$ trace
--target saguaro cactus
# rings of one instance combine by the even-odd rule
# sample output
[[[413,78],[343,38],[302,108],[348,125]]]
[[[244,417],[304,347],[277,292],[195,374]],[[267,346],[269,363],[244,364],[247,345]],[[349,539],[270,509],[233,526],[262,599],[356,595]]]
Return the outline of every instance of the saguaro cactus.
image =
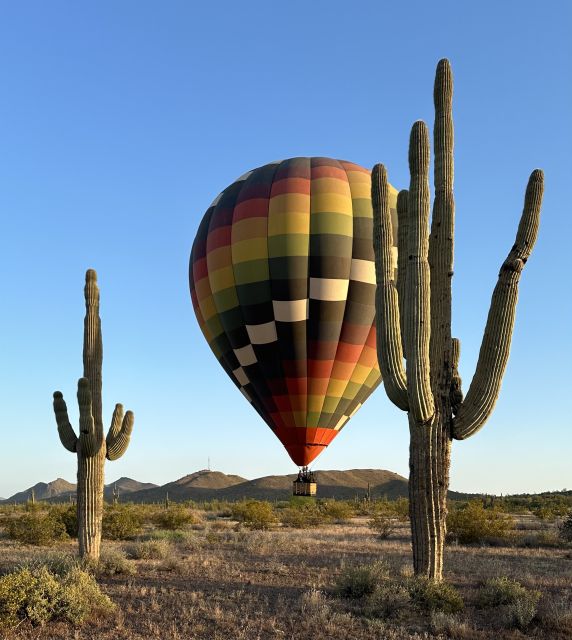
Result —
[[[83,362],[84,368],[83,377],[78,380],[79,438],[69,422],[66,404],[60,391],[53,393],[53,404],[60,440],[66,449],[77,454],[78,461],[77,484],[78,541],[80,557],[97,560],[100,554],[101,528],[103,511],[104,469],[105,458],[115,460],[122,456],[128,446],[135,416],[130,410],[124,414],[122,404],[116,404],[110,429],[105,439],[103,433],[102,404],[102,346],[101,323],[99,315],[99,292],[96,272],[91,269],[86,272],[85,297],[86,313],[84,324]]]
[[[392,237],[386,171],[383,165],[375,165],[372,174],[372,197],[374,212],[374,241],[376,266],[376,321],[378,358],[387,394],[394,404],[408,413],[410,433],[410,472],[409,489],[414,573],[441,580],[452,438],[462,440],[476,433],[489,417],[497,400],[509,353],[521,272],[533,248],[538,230],[543,188],[542,170],[533,171],[528,181],[523,211],[515,242],[500,270],[498,282],[494,290],[475,374],[464,400],[458,370],[460,342],[451,336],[451,285],[453,273],[454,200],[453,193],[453,164],[452,73],[448,60],[441,60],[437,67],[434,94],[435,111],[434,142],[435,163],[434,174],[435,192],[430,234],[429,229],[429,139],[426,125],[420,121],[413,124],[409,147],[410,189],[400,192],[398,199],[398,282],[393,281],[391,258]]]

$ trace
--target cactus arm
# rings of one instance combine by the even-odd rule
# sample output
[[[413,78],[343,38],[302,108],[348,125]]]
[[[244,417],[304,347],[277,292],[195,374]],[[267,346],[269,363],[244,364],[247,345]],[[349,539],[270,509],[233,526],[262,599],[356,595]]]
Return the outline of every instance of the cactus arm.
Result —
[[[405,292],[406,286],[407,260],[408,222],[408,213],[407,209],[408,201],[408,190],[401,190],[398,195],[397,202],[398,232],[398,266],[397,287],[399,303],[400,323],[400,328],[403,356],[406,357],[404,320],[406,316],[405,302],[406,298]]]
[[[390,400],[402,410],[408,410],[407,391],[407,384],[405,376],[400,328],[398,293],[392,278],[393,270],[391,255],[392,239],[386,170],[382,164],[376,164],[372,171],[372,203],[374,214],[374,241],[376,280],[375,307],[377,316],[380,320],[376,324],[376,336],[378,360],[386,392]]]
[[[89,381],[85,378],[80,378],[78,382],[78,390],[77,394],[79,409],[79,416],[80,434],[79,438],[81,454],[88,457],[94,456],[97,452],[101,443],[97,433],[92,412],[92,403],[91,392],[89,386]]]
[[[429,346],[431,328],[430,309],[430,277],[428,257],[429,185],[428,180],[429,158],[429,139],[427,127],[423,121],[417,121],[412,127],[409,149],[409,162],[411,178],[408,201],[409,236],[408,243],[408,259],[406,285],[406,295],[405,342],[407,353],[406,368],[409,408],[417,424],[428,422],[434,414],[435,408],[430,381]]]
[[[453,87],[452,71],[448,60],[442,58],[437,67],[434,88],[434,106],[435,110],[434,131],[434,198],[428,258],[430,267],[431,293],[431,323],[430,358],[431,374],[434,394],[451,386],[451,307],[452,297],[451,288],[453,272],[455,202],[453,193],[454,163],[453,157],[454,133],[452,109]]]
[[[121,457],[125,452],[129,444],[134,422],[134,416],[132,412],[128,410],[123,416],[123,405],[117,404],[114,411],[111,426],[106,439],[107,450],[106,457],[112,461]]]
[[[450,402],[453,413],[456,414],[463,400],[462,381],[458,371],[458,365],[460,357],[460,341],[456,338],[452,338],[451,365],[452,369]]]
[[[539,224],[543,190],[543,171],[536,169],[530,176],[526,191],[524,208],[518,229],[515,243],[501,267],[497,284],[493,294],[475,373],[466,397],[453,421],[453,438],[461,440],[466,439],[478,431],[484,424],[491,413],[498,397],[509,354],[518,296],[518,286],[522,270],[531,253],[536,240]]]
[[[66,403],[61,392],[57,391],[53,395],[53,404],[56,421],[58,429],[58,433],[62,444],[69,452],[76,452],[77,444],[78,439],[73,429],[69,420]]]

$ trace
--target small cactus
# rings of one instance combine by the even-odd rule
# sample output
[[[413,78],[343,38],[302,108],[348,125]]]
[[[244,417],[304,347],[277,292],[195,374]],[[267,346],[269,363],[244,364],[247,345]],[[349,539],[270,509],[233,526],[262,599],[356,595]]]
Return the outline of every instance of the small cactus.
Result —
[[[57,391],[53,394],[53,404],[60,440],[68,451],[76,453],[78,458],[77,487],[78,535],[80,558],[86,557],[95,560],[99,559],[102,527],[105,458],[115,460],[122,456],[128,446],[135,416],[130,410],[124,413],[122,404],[115,405],[110,429],[105,440],[103,434],[102,403],[102,346],[101,323],[99,315],[99,292],[96,272],[90,268],[86,273],[85,296],[86,314],[84,322],[84,337],[83,354],[84,376],[78,380],[79,438],[76,434],[69,421],[66,403],[61,392]]]
[[[435,164],[434,170],[435,194],[430,233],[429,228],[430,199],[429,188],[429,138],[426,123],[419,121],[413,125],[409,144],[410,188],[398,194],[398,276],[394,283],[391,255],[392,240],[386,171],[384,165],[376,165],[372,172],[372,201],[374,212],[374,244],[376,264],[376,327],[378,359],[387,395],[400,409],[408,412],[410,435],[410,471],[409,488],[414,572],[434,580],[441,580],[451,448],[451,441],[467,439],[481,428],[491,413],[498,396],[509,353],[521,273],[534,245],[538,231],[543,189],[543,172],[534,170],[528,181],[523,212],[514,244],[500,270],[498,282],[494,290],[476,370],[467,394],[463,397],[458,369],[461,342],[451,336],[451,285],[453,273],[454,204],[453,187],[453,126],[452,109],[453,79],[449,62],[441,59],[437,68],[434,92],[435,114],[434,138]]]

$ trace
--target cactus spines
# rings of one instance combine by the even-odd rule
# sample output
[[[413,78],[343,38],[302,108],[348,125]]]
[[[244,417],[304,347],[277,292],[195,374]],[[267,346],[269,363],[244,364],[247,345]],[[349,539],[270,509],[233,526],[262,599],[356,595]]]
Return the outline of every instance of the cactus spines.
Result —
[[[498,396],[510,349],[520,275],[536,241],[543,190],[543,171],[534,170],[527,186],[524,208],[515,243],[503,265],[494,291],[475,374],[465,399],[458,370],[461,342],[451,336],[451,287],[453,271],[454,202],[453,191],[453,129],[452,108],[453,80],[449,62],[441,59],[437,68],[434,93],[435,114],[434,137],[435,166],[434,171],[435,192],[431,228],[429,234],[429,141],[427,127],[420,121],[413,125],[409,144],[410,189],[400,193],[398,200],[398,281],[393,283],[390,266],[391,231],[386,170],[377,164],[372,171],[372,201],[374,212],[374,244],[376,264],[376,321],[378,358],[387,394],[399,408],[408,411],[410,432],[410,472],[409,489],[414,571],[438,581],[442,576],[446,507],[452,439],[465,439],[481,428],[491,412]]]
[[[116,460],[125,452],[128,446],[134,422],[133,412],[129,411],[124,414],[122,405],[117,404],[113,414],[112,423],[106,439],[103,434],[102,403],[102,346],[101,323],[99,315],[99,292],[96,272],[90,268],[86,273],[86,281],[84,291],[86,310],[84,325],[84,335],[83,354],[84,376],[78,380],[77,396],[79,409],[79,437],[75,432],[69,421],[66,403],[61,392],[57,391],[53,394],[53,406],[60,439],[63,445],[68,451],[76,453],[78,458],[77,487],[78,535],[80,557],[87,557],[95,560],[99,559],[103,508],[104,472],[105,458]]]

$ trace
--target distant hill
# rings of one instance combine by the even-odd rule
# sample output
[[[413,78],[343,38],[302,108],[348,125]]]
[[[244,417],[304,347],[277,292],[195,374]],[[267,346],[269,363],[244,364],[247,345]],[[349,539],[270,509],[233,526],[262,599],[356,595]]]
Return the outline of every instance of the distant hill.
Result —
[[[142,483],[129,478],[122,478],[105,486],[104,495],[106,501],[111,502],[113,498],[113,487],[117,486],[120,502],[162,502],[168,494],[170,500],[180,502],[189,500],[200,501],[207,501],[215,499],[234,501],[249,498],[271,500],[289,499],[296,474],[268,476],[251,480],[235,475],[228,475],[218,471],[201,470],[161,486],[150,483]],[[370,495],[374,498],[394,499],[408,496],[408,482],[406,478],[390,471],[374,469],[355,469],[346,471],[334,470],[316,471],[319,498],[353,499],[357,496],[365,496],[369,486]],[[75,498],[76,486],[60,478],[50,483],[39,483],[33,487],[36,500],[44,500],[50,502],[63,502]],[[32,487],[11,497],[4,502],[24,502],[30,499]],[[449,491],[450,499],[466,499],[475,494],[465,494]]]
[[[42,500],[50,502],[60,502],[75,498],[76,494],[76,485],[60,478],[48,483],[39,483],[4,500],[4,502],[15,503],[25,502],[31,499],[33,489],[35,500]],[[150,489],[158,486],[151,483],[142,483],[126,477],[122,477],[115,482],[105,486],[104,491],[104,496],[105,500],[111,501],[113,496],[113,489],[116,484],[120,497],[132,492]]]
[[[115,486],[119,494],[119,500],[129,494],[140,491],[156,488],[158,485],[151,483],[143,483],[126,477],[122,477],[116,481],[105,486],[104,491],[104,500],[111,502],[113,498],[113,492]]]
[[[161,486],[135,492],[129,495],[129,500],[136,502],[158,502],[164,500],[168,492],[169,499],[176,501],[193,500],[210,500],[220,497],[220,492],[233,486],[248,483],[247,479],[234,475],[228,475],[217,471],[201,470]]]
[[[150,483],[143,483],[124,477],[105,486],[104,495],[106,501],[111,502],[113,498],[113,486],[117,486],[120,502],[162,502],[168,494],[170,500],[181,502],[189,500],[206,501],[216,499],[234,501],[249,498],[271,500],[284,500],[290,497],[296,474],[267,476],[251,480],[235,475],[228,475],[221,472],[203,469],[161,486]],[[408,496],[408,481],[405,477],[387,470],[373,469],[354,469],[350,470],[319,470],[315,472],[318,485],[318,498],[353,499],[357,496],[363,497],[369,488],[371,497],[393,499]],[[75,497],[76,485],[59,478],[49,483],[39,483],[0,502],[25,502],[30,499],[33,488],[36,500],[52,502],[63,502]],[[565,489],[560,491],[504,496],[504,500],[511,499],[515,500],[535,497],[572,497],[572,490]],[[448,497],[453,500],[464,500],[482,495],[477,493],[461,493],[449,490]]]
[[[164,500],[168,492],[169,499],[176,501],[192,500],[205,501],[216,499],[233,501],[249,498],[269,500],[287,500],[292,491],[292,482],[296,479],[296,474],[276,476],[268,476],[252,480],[247,480],[238,476],[224,474],[220,472],[202,470],[160,487],[145,491],[138,491],[129,495],[129,500],[136,502],[158,502]],[[363,497],[369,486],[371,497],[394,499],[408,496],[408,482],[406,478],[390,471],[366,469],[343,471],[332,470],[317,471],[318,497],[327,498],[352,499],[357,495]],[[454,492],[448,493],[452,499],[462,499],[468,495]]]
[[[71,491],[75,491],[76,485],[68,482],[63,479],[59,478],[51,482],[47,483],[40,482],[33,486],[23,491],[17,493],[6,500],[10,502],[25,502],[31,499],[33,490],[35,500],[45,500],[47,499],[61,496]]]

